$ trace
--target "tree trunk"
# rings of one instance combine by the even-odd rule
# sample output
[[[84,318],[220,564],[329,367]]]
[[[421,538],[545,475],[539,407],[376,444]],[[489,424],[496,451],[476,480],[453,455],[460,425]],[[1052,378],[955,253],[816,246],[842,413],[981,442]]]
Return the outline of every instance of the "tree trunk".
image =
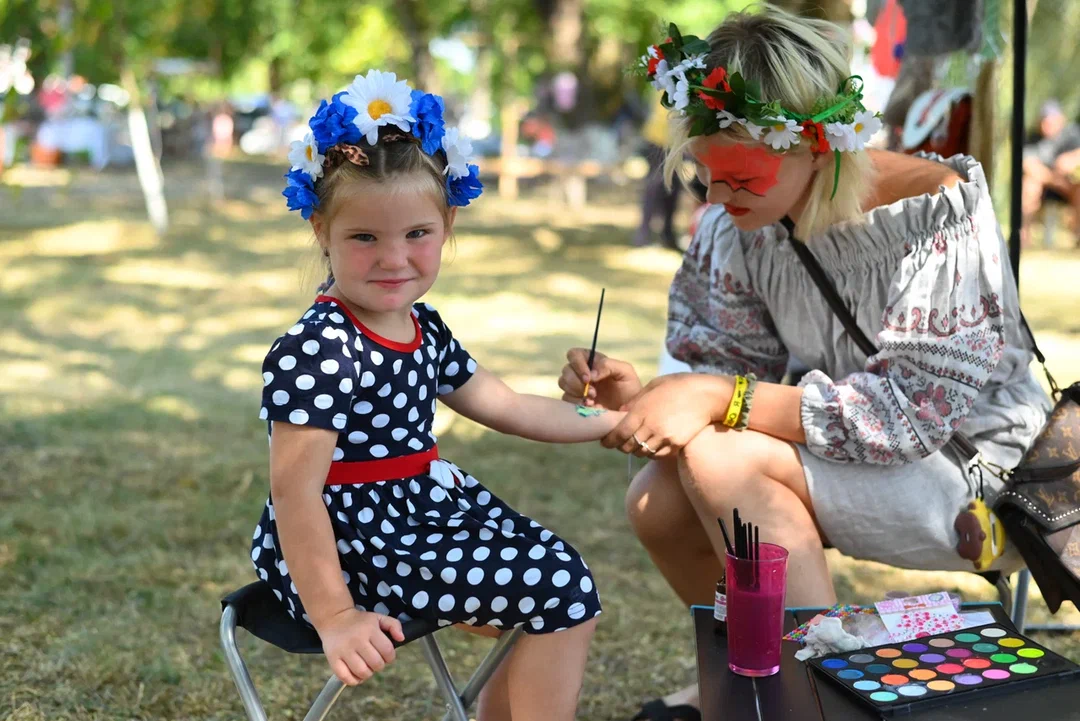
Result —
[[[122,82],[130,97],[128,112],[128,122],[137,174],[144,197],[150,222],[159,236],[166,232],[169,221],[164,189],[163,176],[153,150],[148,126],[135,76],[130,68],[125,68],[122,72]]]
[[[395,5],[397,17],[410,45],[415,79],[414,86],[427,92],[439,94],[439,83],[434,61],[429,49],[429,44],[433,33],[430,21],[426,13],[426,6],[415,0],[396,0]]]

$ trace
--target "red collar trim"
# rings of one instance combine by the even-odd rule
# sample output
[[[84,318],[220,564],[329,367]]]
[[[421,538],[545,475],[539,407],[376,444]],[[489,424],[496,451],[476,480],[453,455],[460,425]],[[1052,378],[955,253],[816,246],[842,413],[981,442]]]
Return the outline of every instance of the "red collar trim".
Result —
[[[339,299],[325,295],[319,295],[314,301],[319,302],[327,302],[334,303],[368,339],[387,349],[407,353],[415,351],[422,343],[422,331],[416,316],[410,312],[410,317],[413,322],[416,333],[413,341],[406,343],[397,342],[383,337],[366,327]]]

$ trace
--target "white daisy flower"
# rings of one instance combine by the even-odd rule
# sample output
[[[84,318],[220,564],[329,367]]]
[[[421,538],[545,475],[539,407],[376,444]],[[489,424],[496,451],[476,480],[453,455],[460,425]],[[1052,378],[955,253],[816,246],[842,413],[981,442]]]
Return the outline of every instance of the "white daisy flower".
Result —
[[[725,129],[736,123],[746,124],[746,120],[739,118],[728,111],[724,110],[719,110],[716,115],[720,129]]]
[[[825,125],[825,129],[826,137],[832,149],[844,152],[848,152],[855,149],[857,140],[853,126],[844,123],[834,122]]]
[[[755,124],[745,119],[738,119],[738,122],[744,126],[755,141],[760,141],[763,133],[766,128]]]
[[[674,95],[675,88],[675,84],[671,77],[671,69],[667,59],[661,59],[657,65],[655,74],[653,78],[650,82],[657,91],[668,93],[669,97]]]
[[[882,125],[881,120],[873,113],[865,110],[856,113],[853,123],[851,127],[855,138],[855,149],[859,150],[863,150],[865,146],[878,131]]]
[[[288,158],[292,170],[301,170],[310,176],[313,180],[322,176],[324,155],[320,154],[313,134],[309,132],[302,141],[298,140],[291,143]]]
[[[682,79],[675,82],[674,93],[672,99],[674,103],[674,108],[679,111],[683,111],[688,106],[690,101],[689,94],[689,85],[687,80]]]
[[[654,58],[658,57],[658,48],[654,45],[650,45],[647,49],[647,57]]]
[[[442,146],[447,156],[447,166],[446,171],[451,179],[457,179],[469,174],[468,163],[472,154],[472,146],[469,138],[461,135],[459,129],[455,127],[446,129],[442,142]]]
[[[374,145],[378,139],[378,129],[383,126],[393,124],[404,132],[409,132],[415,118],[409,115],[411,103],[411,89],[405,80],[398,81],[395,73],[371,69],[366,76],[357,75],[342,97],[342,102],[356,109],[358,113],[354,122],[369,144]]]
[[[775,150],[786,150],[799,143],[799,134],[803,128],[795,120],[784,118],[777,118],[764,128],[768,131],[763,141]]]

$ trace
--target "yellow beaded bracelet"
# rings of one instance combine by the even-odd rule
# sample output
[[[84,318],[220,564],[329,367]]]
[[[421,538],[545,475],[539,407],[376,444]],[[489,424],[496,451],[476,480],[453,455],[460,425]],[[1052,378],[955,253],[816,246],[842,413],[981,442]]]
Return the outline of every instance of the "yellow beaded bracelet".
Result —
[[[750,411],[754,395],[754,391],[758,381],[754,374],[748,374],[747,379],[748,383],[745,391],[740,414],[738,419],[734,427],[737,430],[742,430],[748,427]]]
[[[748,385],[748,379],[738,374],[735,378],[735,384],[733,394],[726,413],[723,420],[723,425],[734,428],[740,417],[745,396]]]

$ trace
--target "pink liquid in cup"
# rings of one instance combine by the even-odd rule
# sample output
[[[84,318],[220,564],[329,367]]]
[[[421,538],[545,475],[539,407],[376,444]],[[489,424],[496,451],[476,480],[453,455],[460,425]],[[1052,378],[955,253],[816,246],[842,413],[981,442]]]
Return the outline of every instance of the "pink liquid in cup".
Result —
[[[726,559],[728,664],[731,671],[739,675],[757,677],[773,675],[779,671],[783,631],[784,605],[788,551],[776,544],[760,543],[760,560],[740,559],[728,554]]]

